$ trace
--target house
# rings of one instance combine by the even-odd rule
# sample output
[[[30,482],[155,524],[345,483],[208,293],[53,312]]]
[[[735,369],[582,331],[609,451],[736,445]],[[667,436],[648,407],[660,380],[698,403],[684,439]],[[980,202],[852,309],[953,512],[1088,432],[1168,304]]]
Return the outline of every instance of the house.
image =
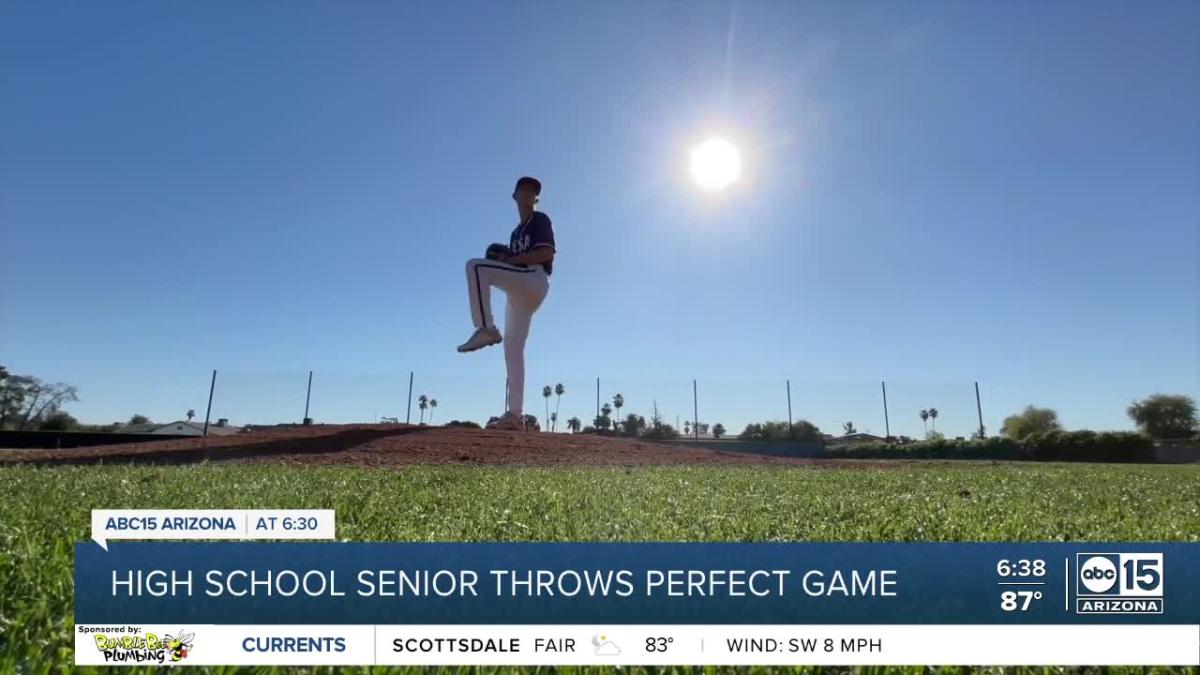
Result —
[[[169,423],[153,423],[127,426],[119,430],[124,433],[134,433],[168,435],[186,435],[199,436],[204,434],[204,424],[191,421],[180,420]],[[214,423],[210,423],[208,429],[208,435],[229,435],[239,433],[239,428],[229,426],[227,418],[220,418]]]
[[[878,442],[882,443],[887,439],[868,433],[857,432],[855,433],[839,436],[826,435],[825,442],[827,447],[833,447],[855,445]]]

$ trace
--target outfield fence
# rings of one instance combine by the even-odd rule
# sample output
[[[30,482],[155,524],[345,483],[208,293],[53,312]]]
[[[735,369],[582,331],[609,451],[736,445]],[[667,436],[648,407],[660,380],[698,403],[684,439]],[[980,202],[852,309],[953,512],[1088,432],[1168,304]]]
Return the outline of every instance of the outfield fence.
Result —
[[[919,440],[936,431],[948,438],[971,438],[983,428],[985,435],[996,435],[1004,418],[1033,402],[1063,409],[1057,400],[1047,401],[1020,385],[969,381],[935,382],[900,380],[819,381],[781,374],[776,378],[573,374],[557,378],[534,373],[527,379],[524,412],[537,418],[541,430],[570,431],[569,420],[578,419],[581,427],[594,426],[597,417],[623,421],[632,413],[652,425],[655,417],[694,439],[712,438],[719,423],[727,436],[737,436],[748,424],[771,421],[799,426],[808,421],[828,440],[846,437],[903,437]],[[101,399],[114,418],[87,422],[121,421],[138,412],[162,423],[185,419],[189,411],[194,425],[227,420],[227,426],[302,424],[384,423],[441,424],[457,420],[482,424],[505,410],[505,382],[502,369],[484,375],[426,371],[417,368],[363,373],[314,370],[217,370],[157,375],[161,379],[114,391],[80,391],[82,401]],[[1113,418],[1119,425],[1125,401],[1113,401]],[[938,412],[922,420],[921,411]],[[550,397],[541,395],[548,385]]]

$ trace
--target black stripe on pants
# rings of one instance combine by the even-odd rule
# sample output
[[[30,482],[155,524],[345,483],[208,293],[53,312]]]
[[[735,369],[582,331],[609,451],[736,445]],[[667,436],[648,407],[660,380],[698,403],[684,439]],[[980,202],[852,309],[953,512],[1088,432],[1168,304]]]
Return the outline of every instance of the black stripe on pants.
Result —
[[[481,321],[484,321],[488,312],[486,312],[483,305],[481,287],[482,286],[479,274],[479,268],[484,267],[520,273],[531,273],[536,271],[536,268],[520,268],[501,264],[491,263],[479,263],[474,266],[474,272],[477,294],[477,300],[479,305]]]

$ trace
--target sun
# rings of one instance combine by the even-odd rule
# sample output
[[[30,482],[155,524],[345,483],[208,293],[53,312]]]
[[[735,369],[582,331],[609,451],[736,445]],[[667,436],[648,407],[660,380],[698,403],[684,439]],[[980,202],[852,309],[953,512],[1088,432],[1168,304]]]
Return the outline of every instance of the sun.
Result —
[[[741,172],[741,159],[737,148],[727,140],[720,138],[711,138],[692,149],[690,167],[693,178],[702,189],[714,192],[724,190],[737,180]]]

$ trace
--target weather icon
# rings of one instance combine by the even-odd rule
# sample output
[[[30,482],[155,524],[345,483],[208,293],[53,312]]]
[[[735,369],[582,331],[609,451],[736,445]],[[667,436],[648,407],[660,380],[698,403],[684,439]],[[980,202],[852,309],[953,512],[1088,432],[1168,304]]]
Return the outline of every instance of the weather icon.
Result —
[[[606,635],[602,634],[593,634],[591,641],[594,647],[594,654],[602,656],[616,656],[620,655],[621,651],[618,645],[614,642],[608,639]]]

